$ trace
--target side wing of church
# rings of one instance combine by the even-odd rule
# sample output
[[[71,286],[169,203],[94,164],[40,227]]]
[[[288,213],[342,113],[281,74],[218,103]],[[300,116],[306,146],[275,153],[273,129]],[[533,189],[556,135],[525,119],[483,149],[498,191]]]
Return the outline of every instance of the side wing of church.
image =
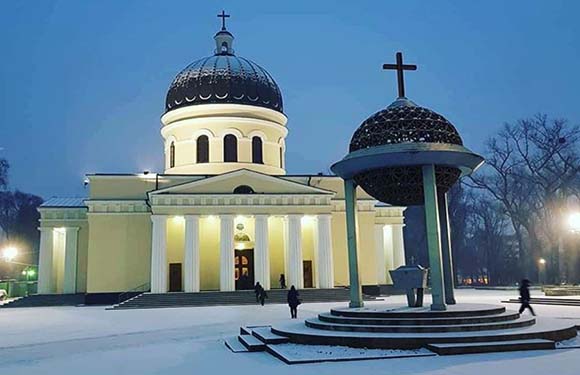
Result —
[[[234,37],[224,26],[214,37],[216,49],[214,54],[193,62],[178,74],[169,89],[161,133],[164,143],[165,173],[115,174],[88,174],[89,195],[86,199],[68,198],[51,198],[39,208],[41,239],[39,265],[39,294],[68,293],[119,293],[140,288],[156,293],[174,292],[227,291],[251,289],[257,281],[267,289],[281,287],[281,281],[299,288],[330,288],[348,285],[347,245],[343,181],[339,177],[322,175],[287,175],[285,163],[285,139],[288,133],[280,89],[266,70],[250,60],[237,56],[232,47]],[[380,205],[361,189],[357,196],[358,241],[361,280],[363,285],[391,284],[387,271],[405,263],[403,233],[405,207]]]

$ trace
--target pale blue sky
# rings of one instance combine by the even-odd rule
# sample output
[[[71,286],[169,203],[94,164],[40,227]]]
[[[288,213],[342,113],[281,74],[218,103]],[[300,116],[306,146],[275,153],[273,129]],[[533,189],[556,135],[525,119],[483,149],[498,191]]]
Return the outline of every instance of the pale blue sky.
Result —
[[[289,173],[318,173],[345,154],[352,133],[366,117],[389,104],[396,96],[395,73],[381,71],[382,62],[393,62],[396,50],[404,51],[406,62],[419,64],[418,71],[406,74],[407,97],[442,114],[456,125],[468,146],[481,152],[484,140],[504,122],[541,112],[579,122],[580,3],[576,1],[297,1],[114,1],[5,1],[0,4],[0,156],[11,161],[11,186],[43,196],[83,196],[83,174],[98,172],[137,172],[147,169],[161,171],[163,154],[159,129],[166,91],[175,74],[192,61],[213,52],[213,36],[220,26],[216,15],[222,8],[232,15],[228,28],[235,36],[236,54],[256,61],[271,73],[282,89],[285,111],[288,117],[287,164]]]

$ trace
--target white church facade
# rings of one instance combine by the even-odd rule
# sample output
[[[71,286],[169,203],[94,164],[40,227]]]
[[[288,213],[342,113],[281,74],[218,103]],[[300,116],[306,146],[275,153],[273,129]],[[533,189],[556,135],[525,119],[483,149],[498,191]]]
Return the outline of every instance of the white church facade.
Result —
[[[155,293],[177,292],[228,291],[253,288],[254,282],[259,282],[267,289],[280,287],[280,276],[284,275],[287,284],[302,288],[330,288],[348,285],[347,245],[343,181],[337,175],[287,175],[285,161],[287,126],[280,89],[267,71],[252,61],[236,55],[232,47],[234,37],[224,26],[215,36],[216,49],[213,55],[195,61],[177,75],[167,94],[165,114],[161,118],[165,169],[163,173],[146,172],[134,174],[87,174],[89,192],[86,198],[51,198],[40,207],[39,293],[119,293],[141,287]],[[405,207],[381,205],[361,189],[357,194],[358,244],[361,281],[363,285],[391,284],[387,271],[405,263],[403,232]]]

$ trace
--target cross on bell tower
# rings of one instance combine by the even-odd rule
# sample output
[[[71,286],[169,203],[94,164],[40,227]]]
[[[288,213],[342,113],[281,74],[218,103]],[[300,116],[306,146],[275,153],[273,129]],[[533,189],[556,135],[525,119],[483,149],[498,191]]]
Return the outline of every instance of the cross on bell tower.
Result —
[[[405,98],[404,75],[404,70],[417,70],[417,65],[403,64],[403,57],[401,52],[396,52],[396,64],[383,64],[383,69],[388,70],[397,70],[398,90],[398,94],[399,98]]]
[[[228,18],[231,16],[227,14],[226,14],[224,10],[222,10],[222,13],[217,15],[218,18],[222,18],[222,29],[220,30],[226,30],[226,18]]]

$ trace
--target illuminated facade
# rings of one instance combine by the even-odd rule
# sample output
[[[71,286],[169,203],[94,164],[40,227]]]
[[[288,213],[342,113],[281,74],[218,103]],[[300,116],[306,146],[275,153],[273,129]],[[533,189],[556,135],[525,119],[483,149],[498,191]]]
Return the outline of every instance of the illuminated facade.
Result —
[[[165,114],[161,117],[165,167],[164,173],[116,174],[88,174],[89,196],[85,199],[50,199],[41,206],[41,243],[39,273],[39,293],[118,293],[142,286],[154,293],[173,291],[195,292],[209,290],[228,291],[251,288],[258,281],[267,289],[279,287],[279,278],[283,273],[287,284],[302,288],[329,288],[348,285],[347,248],[343,181],[337,176],[286,174],[285,156],[287,128],[280,89],[267,71],[252,61],[236,56],[233,49],[233,35],[223,27],[215,36],[216,48],[214,55],[193,62],[176,76],[167,94]],[[359,191],[357,200],[361,275],[363,285],[390,284],[388,270],[404,264],[403,213],[405,208],[380,205],[363,191]]]

